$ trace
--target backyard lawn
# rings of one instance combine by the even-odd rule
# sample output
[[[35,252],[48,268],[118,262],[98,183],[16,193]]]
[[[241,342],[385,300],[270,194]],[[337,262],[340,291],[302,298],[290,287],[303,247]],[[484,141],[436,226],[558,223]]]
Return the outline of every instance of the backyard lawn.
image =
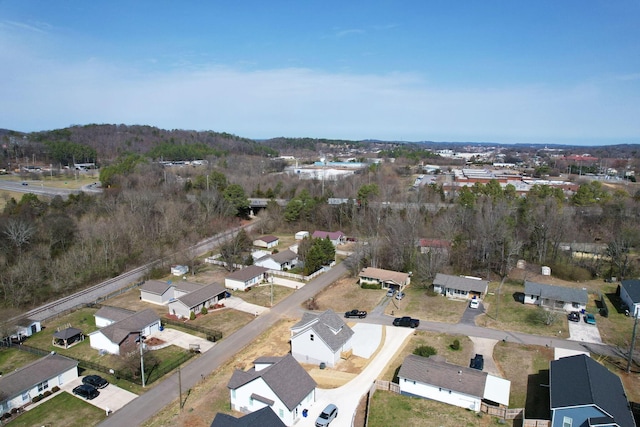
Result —
[[[39,359],[39,356],[13,348],[0,347],[0,374],[8,374],[19,368]]]
[[[77,427],[93,426],[101,422],[105,417],[105,411],[88,403],[82,399],[78,398],[67,392],[59,392],[58,395],[15,418],[9,425],[15,427],[52,426]]]
[[[272,285],[268,284],[268,285],[253,286],[250,291],[242,292],[237,292],[229,291],[234,295],[249,303],[265,307],[271,307],[271,301],[272,289],[273,291],[273,305],[275,305],[296,291],[295,289],[284,286]]]
[[[378,289],[364,289],[359,286],[357,278],[351,278],[347,277],[337,281],[325,288],[316,295],[314,301],[317,307],[316,310],[323,311],[330,309],[339,314],[355,309],[370,311],[380,303],[384,301],[386,290]]]
[[[400,316],[409,316],[427,321],[433,321],[449,323],[457,323],[460,319],[467,306],[467,301],[451,299],[445,297],[441,295],[435,294],[422,286],[409,285],[404,291],[406,295],[403,299],[399,301],[394,298],[388,298],[391,300],[384,312],[389,315]]]

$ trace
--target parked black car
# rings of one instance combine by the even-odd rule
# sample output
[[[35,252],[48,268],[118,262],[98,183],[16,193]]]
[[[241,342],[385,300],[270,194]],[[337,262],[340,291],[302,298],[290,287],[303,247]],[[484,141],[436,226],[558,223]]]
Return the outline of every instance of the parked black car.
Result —
[[[88,384],[81,384],[73,389],[73,394],[77,395],[86,399],[89,400],[93,399],[99,395],[99,391],[94,387]]]
[[[83,378],[82,381],[83,384],[87,384],[99,389],[106,387],[109,383],[108,381],[101,377],[97,375],[88,375]]]
[[[576,322],[580,322],[580,313],[576,311],[575,311],[568,313],[568,320],[571,321]]]
[[[484,362],[483,355],[479,354],[476,354],[474,358],[471,359],[470,364],[470,368],[476,369],[479,370],[483,370]]]
[[[360,310],[354,309],[345,313],[345,318],[356,317],[360,318],[364,318],[367,316],[367,312],[363,310]]]
[[[403,317],[394,319],[393,324],[395,326],[399,326],[415,328],[419,326],[420,320],[418,319],[414,319],[408,316]]]

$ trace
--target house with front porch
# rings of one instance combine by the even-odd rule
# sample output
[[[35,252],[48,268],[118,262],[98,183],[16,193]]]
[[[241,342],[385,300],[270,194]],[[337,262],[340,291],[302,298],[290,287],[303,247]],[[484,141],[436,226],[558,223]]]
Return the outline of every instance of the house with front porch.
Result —
[[[251,287],[259,285],[264,279],[265,281],[268,269],[257,265],[251,265],[236,271],[228,275],[225,279],[225,287],[230,289],[244,291]]]
[[[480,278],[465,276],[456,276],[437,273],[433,281],[433,288],[434,292],[442,294],[449,298],[468,299],[476,298],[483,299],[488,290],[488,281]]]
[[[227,386],[230,392],[231,409],[243,413],[251,413],[268,406],[274,411],[286,426],[292,426],[301,420],[303,409],[307,408],[315,402],[316,394],[316,383],[313,379],[290,354],[280,357],[260,357],[254,361],[254,367],[247,371],[235,370]]]
[[[374,284],[379,285],[381,289],[393,289],[397,291],[403,291],[406,286],[410,284],[410,275],[406,273],[388,270],[370,267],[367,267],[362,270],[359,275],[359,284]]]
[[[201,312],[204,307],[208,309],[221,301],[225,299],[226,290],[223,286],[216,284],[209,284],[211,285],[204,286],[197,290],[181,296],[173,300],[168,303],[169,309],[169,313],[178,317],[179,318],[189,318],[192,312],[197,315]]]
[[[571,288],[537,283],[529,281],[525,281],[525,286],[523,303],[528,304],[534,304],[549,309],[569,311],[579,311],[585,309],[588,302],[588,292],[583,288]]]
[[[78,362],[55,353],[50,353],[44,357],[4,375],[0,376],[0,416],[16,408],[21,408],[30,403],[33,398],[53,389],[53,387],[60,387],[78,378]]]

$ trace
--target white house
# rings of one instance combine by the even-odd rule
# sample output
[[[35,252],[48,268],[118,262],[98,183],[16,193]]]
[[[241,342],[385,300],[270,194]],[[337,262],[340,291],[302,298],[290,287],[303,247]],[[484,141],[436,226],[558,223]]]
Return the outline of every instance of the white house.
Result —
[[[270,235],[266,235],[268,236],[263,236],[253,241],[253,245],[259,247],[268,248],[266,249],[272,248],[278,246],[279,242],[279,238],[276,236]]]
[[[299,231],[295,233],[295,240],[302,240],[310,236],[310,233],[307,231]]]
[[[204,286],[197,290],[181,296],[173,300],[168,303],[170,314],[175,315],[181,318],[185,317],[186,318],[190,317],[191,312],[198,314],[206,307],[207,309],[215,305],[221,300],[225,298],[226,291],[225,288],[217,284],[209,284],[211,285]]]
[[[481,299],[486,295],[488,288],[488,281],[483,279],[470,277],[449,275],[437,273],[433,281],[433,286],[434,292],[440,293],[450,298],[470,299],[475,297]]]
[[[636,317],[640,317],[640,280],[623,280],[620,285],[620,297],[623,302],[629,307],[629,311],[633,316],[634,312]]]
[[[21,318],[16,324],[15,333],[10,336],[13,338],[15,338],[21,341],[25,338],[29,337],[36,333],[41,331],[41,323],[40,321],[28,318]]]
[[[170,281],[166,282],[155,280],[149,280],[144,282],[140,287],[140,299],[145,302],[161,305],[166,305],[174,296],[174,286]]]
[[[509,405],[510,381],[489,374],[479,370],[460,366],[448,363],[440,356],[424,357],[411,354],[406,356],[398,373],[398,378],[401,394],[430,399],[478,412],[482,401],[505,406]]]
[[[159,331],[160,325],[160,318],[153,309],[147,309],[142,311],[135,313],[123,319],[110,324],[96,331],[89,334],[90,342],[91,347],[99,350],[118,355],[127,353],[136,350],[139,341],[140,335],[146,336]]]
[[[320,239],[328,238],[332,243],[335,246],[339,245],[344,243],[346,239],[346,235],[341,231],[331,232],[317,230],[312,233],[312,238],[322,238]]]
[[[367,283],[380,285],[381,289],[393,289],[401,292],[410,282],[410,275],[406,273],[376,268],[368,267],[362,270],[359,275],[359,281],[360,285]]]
[[[307,408],[315,402],[315,395],[316,383],[311,377],[290,354],[282,357],[262,357],[254,361],[254,367],[247,371],[235,370],[227,386],[230,391],[231,408],[236,411],[247,413],[253,412],[268,406],[276,413],[286,426],[294,426],[301,418],[303,409]]]
[[[253,286],[259,285],[266,276],[267,268],[262,267],[255,265],[251,265],[230,274],[225,278],[225,287],[236,290],[241,290],[243,291]]]
[[[184,276],[189,270],[188,266],[182,265],[176,265],[171,267],[171,274],[175,276]]]
[[[97,327],[101,328],[112,324],[119,321],[127,318],[136,313],[134,311],[122,308],[109,306],[102,306],[94,315],[95,323]]]
[[[31,399],[47,391],[51,391],[54,386],[60,387],[78,378],[78,362],[55,353],[51,353],[31,363],[0,377],[0,415],[10,411],[14,408],[20,408],[31,402]]]
[[[298,254],[288,249],[281,252],[276,253],[267,255],[260,258],[254,261],[254,265],[260,266],[272,270],[276,270],[280,271],[287,270],[294,267],[298,262]]]
[[[525,281],[524,299],[522,303],[529,304],[533,304],[552,309],[570,311],[578,311],[586,308],[588,301],[588,292],[584,289],[572,288],[543,284],[527,281]]]
[[[291,327],[291,353],[296,360],[302,363],[318,364],[323,363],[330,367],[334,367],[339,362],[341,355],[352,350],[352,338],[355,332],[343,321],[344,320],[330,309],[321,314],[305,313],[300,321]]]

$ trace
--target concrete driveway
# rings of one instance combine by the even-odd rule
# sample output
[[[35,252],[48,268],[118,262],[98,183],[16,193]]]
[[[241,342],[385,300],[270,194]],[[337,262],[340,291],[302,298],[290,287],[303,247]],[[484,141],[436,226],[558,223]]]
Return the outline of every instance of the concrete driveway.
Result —
[[[363,323],[358,323],[352,327],[354,334],[352,338],[353,354],[359,357],[367,358],[367,359],[371,357],[378,347],[382,339],[382,325]]]
[[[110,383],[107,387],[99,390],[100,394],[95,398],[91,400],[85,400],[84,398],[74,395],[74,396],[106,411],[107,407],[113,413],[139,396]],[[73,395],[72,389],[82,383],[82,378],[80,377],[62,386],[61,385],[61,390],[69,393]]]
[[[597,325],[592,325],[585,323],[582,314],[580,322],[575,322],[569,321],[568,323],[570,336],[569,340],[592,343],[602,344],[602,342]]]
[[[252,314],[257,316],[265,313],[269,311],[269,308],[245,302],[245,301],[238,297],[234,296],[230,296],[223,301],[226,307]]]
[[[395,356],[397,351],[402,348],[406,339],[414,333],[413,329],[385,326],[386,337],[381,350],[367,366],[362,373],[348,383],[336,389],[316,389],[316,402],[310,407],[307,418],[303,418],[295,425],[301,427],[314,427],[316,419],[324,408],[330,403],[334,403],[338,408],[339,416],[331,423],[331,427],[350,427],[360,399],[371,387],[373,383],[382,373],[390,362]]]
[[[473,342],[474,346],[472,358],[476,354],[482,354],[484,359],[484,366],[483,371],[488,373],[500,377],[504,377],[499,371],[492,356],[493,354],[494,347],[498,340],[476,337],[469,336],[470,340]]]
[[[215,344],[215,343],[199,337],[180,331],[170,328],[164,328],[164,330],[153,333],[148,337],[155,337],[163,341],[165,341],[166,345],[155,346],[151,349],[158,349],[170,345],[174,345],[189,350],[191,344],[199,345],[200,352],[205,352],[211,349]]]

